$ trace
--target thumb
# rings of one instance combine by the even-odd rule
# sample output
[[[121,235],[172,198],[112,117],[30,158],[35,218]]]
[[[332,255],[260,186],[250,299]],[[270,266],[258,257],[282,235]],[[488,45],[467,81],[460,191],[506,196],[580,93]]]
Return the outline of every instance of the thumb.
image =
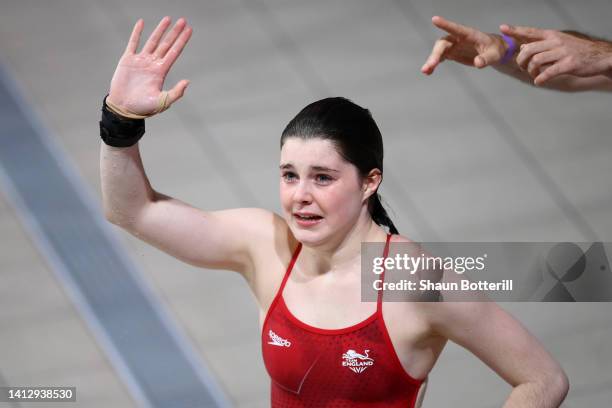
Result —
[[[474,58],[474,63],[473,61],[475,67],[481,69],[487,66],[497,63],[501,58],[498,52],[494,48],[490,47],[485,50]]]
[[[173,87],[173,88],[168,91],[168,106],[172,105],[174,103],[178,100],[183,97],[185,91],[190,82],[189,80],[184,79],[180,81]]]

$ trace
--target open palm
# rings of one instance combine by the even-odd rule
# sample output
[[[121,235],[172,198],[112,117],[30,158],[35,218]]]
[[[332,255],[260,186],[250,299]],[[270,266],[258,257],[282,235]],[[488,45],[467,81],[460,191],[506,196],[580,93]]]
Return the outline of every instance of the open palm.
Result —
[[[171,30],[164,35],[171,23],[170,17],[164,17],[153,32],[139,53],[137,51],[144,25],[143,20],[138,20],[134,27],[128,43],[113,76],[107,101],[134,115],[150,116],[163,110],[182,97],[189,82],[181,79],[170,91],[163,91],[163,84],[170,69],[181,53],[192,34],[192,30],[183,18],[179,19]]]

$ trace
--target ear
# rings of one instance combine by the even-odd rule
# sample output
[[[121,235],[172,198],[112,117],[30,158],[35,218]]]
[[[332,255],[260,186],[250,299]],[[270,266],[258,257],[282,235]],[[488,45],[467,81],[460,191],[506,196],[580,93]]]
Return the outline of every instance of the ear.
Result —
[[[362,201],[366,201],[371,195],[375,194],[379,186],[382,181],[382,174],[379,169],[375,168],[370,171],[363,179],[362,184],[362,188],[363,194]]]

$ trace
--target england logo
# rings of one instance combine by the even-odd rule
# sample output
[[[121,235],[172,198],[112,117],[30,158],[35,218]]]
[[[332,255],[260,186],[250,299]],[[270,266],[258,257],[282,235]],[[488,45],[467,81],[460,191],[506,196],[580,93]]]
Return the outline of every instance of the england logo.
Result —
[[[351,349],[342,355],[342,366],[348,367],[351,370],[356,373],[360,373],[366,370],[370,366],[374,365],[374,360],[368,356],[369,350],[365,350],[365,355],[359,353]]]

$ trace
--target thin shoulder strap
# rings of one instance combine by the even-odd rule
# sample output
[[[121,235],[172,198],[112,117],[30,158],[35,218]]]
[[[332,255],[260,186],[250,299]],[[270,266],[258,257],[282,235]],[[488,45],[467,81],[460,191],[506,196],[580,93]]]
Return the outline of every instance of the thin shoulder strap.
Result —
[[[381,288],[378,292],[377,301],[377,312],[382,312],[382,306],[383,294],[384,290],[383,287],[385,276],[385,269],[383,266],[383,271],[380,278],[381,280]],[[383,253],[383,259],[386,259],[388,257],[391,238],[392,234],[387,234],[387,236],[385,246]],[[384,266],[384,261],[383,264]]]
[[[298,244],[292,256],[292,258],[288,266],[282,281],[279,289],[278,294],[282,294],[283,290],[292,270],[300,252],[302,247],[302,243],[298,243]]]

